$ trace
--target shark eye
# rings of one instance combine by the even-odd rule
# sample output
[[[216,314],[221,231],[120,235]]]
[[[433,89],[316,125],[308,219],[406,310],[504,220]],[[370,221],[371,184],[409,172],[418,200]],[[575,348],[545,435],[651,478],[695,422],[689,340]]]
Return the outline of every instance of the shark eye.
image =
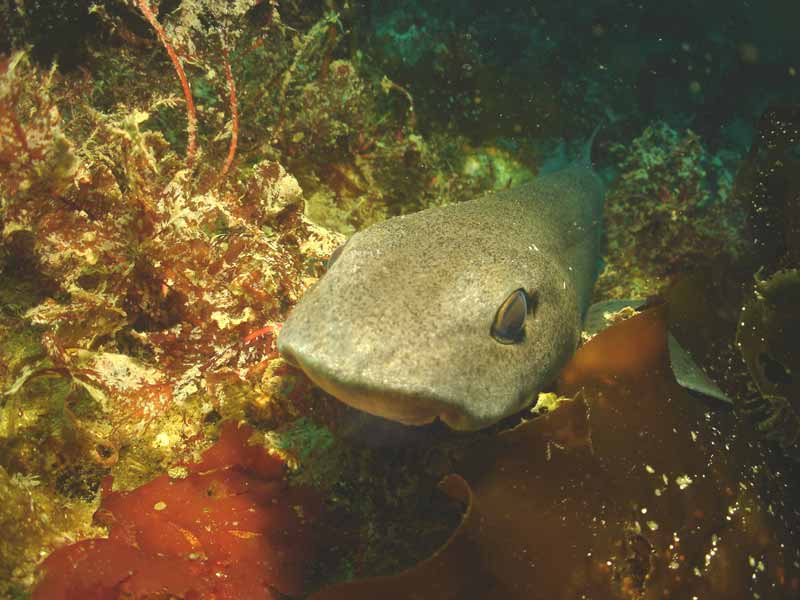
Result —
[[[346,241],[339,245],[331,254],[326,263],[326,269],[330,269],[331,267],[341,254],[343,250],[347,243]]]
[[[511,293],[500,306],[497,312],[491,328],[491,335],[497,341],[504,344],[512,344],[519,343],[524,337],[524,328],[525,320],[529,310],[529,298],[525,291],[521,288]]]

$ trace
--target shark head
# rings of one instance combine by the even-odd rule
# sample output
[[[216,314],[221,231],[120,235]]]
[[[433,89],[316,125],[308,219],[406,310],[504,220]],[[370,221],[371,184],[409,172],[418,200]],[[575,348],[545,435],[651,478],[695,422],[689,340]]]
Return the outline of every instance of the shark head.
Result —
[[[576,347],[580,331],[580,308],[573,277],[554,248],[558,246],[544,228],[539,233],[541,247],[529,240],[537,237],[535,219],[522,218],[512,197],[464,203],[394,218],[357,233],[331,257],[328,272],[308,290],[286,320],[278,338],[278,349],[289,362],[301,368],[316,384],[345,403],[372,414],[409,425],[422,425],[438,419],[457,430],[473,430],[488,426],[528,405],[542,387],[551,382]]]

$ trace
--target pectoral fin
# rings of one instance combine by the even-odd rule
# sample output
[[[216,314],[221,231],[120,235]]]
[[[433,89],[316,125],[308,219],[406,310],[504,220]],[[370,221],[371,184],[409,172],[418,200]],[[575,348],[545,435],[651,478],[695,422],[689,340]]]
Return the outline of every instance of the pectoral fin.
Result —
[[[733,402],[703,370],[670,332],[668,338],[668,347],[671,367],[677,382],[683,387],[689,390],[721,401],[732,406]],[[610,300],[596,303],[590,306],[585,317],[583,330],[585,335],[593,336],[611,325],[622,316],[619,311],[631,310],[635,311],[645,306],[646,300],[630,299]]]
[[[689,353],[679,343],[673,335],[668,333],[668,345],[670,361],[673,373],[678,383],[683,387],[687,389],[721,401],[733,406],[733,402],[702,369],[693,359]]]

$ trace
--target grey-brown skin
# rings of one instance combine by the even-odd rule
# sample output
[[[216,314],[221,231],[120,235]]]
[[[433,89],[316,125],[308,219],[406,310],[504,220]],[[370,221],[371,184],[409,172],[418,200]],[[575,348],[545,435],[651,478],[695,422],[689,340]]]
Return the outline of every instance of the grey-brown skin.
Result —
[[[316,384],[345,403],[369,413],[406,424],[421,425],[439,418],[457,431],[484,428],[528,406],[542,388],[551,383],[579,344],[582,320],[598,270],[604,187],[587,157],[566,168],[510,190],[487,194],[470,201],[390,219],[353,235],[324,276],[306,292],[287,319],[278,338],[278,349],[288,361],[300,367]],[[502,344],[492,337],[491,328],[499,307],[510,294],[521,287],[536,301],[525,319],[523,338],[516,344]]]

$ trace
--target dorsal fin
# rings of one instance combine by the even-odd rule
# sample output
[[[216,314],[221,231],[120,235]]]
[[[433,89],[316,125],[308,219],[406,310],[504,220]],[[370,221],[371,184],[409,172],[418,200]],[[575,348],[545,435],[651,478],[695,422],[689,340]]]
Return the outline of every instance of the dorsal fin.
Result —
[[[586,142],[581,156],[579,162],[584,166],[592,167],[591,152],[595,139],[605,122],[605,120],[601,120],[597,125]]]

